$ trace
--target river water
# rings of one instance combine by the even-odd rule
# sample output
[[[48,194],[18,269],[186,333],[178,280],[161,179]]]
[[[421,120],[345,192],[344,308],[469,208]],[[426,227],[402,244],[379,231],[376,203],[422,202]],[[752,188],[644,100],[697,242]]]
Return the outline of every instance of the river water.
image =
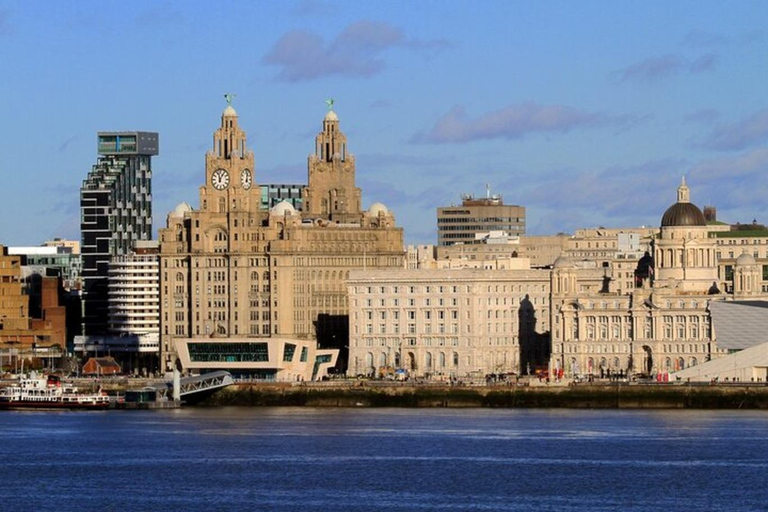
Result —
[[[719,510],[768,511],[768,411],[658,411],[431,409],[191,408],[171,411],[42,412],[0,412],[1,457],[0,510],[57,512],[73,510],[246,511],[257,510],[364,511],[387,510],[526,510],[581,511]]]

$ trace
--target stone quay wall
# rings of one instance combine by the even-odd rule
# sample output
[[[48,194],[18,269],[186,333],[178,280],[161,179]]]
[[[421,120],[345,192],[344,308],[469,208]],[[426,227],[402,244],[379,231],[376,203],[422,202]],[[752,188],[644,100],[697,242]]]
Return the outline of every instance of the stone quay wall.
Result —
[[[631,384],[556,386],[479,386],[473,387],[399,384],[375,385],[364,382],[346,382],[333,385],[314,384],[298,385],[267,383],[239,383],[219,391],[199,405],[206,406],[296,406],[319,407],[448,407],[549,408],[640,409],[768,409],[768,386],[732,385],[713,386],[680,384],[670,385],[639,385]]]

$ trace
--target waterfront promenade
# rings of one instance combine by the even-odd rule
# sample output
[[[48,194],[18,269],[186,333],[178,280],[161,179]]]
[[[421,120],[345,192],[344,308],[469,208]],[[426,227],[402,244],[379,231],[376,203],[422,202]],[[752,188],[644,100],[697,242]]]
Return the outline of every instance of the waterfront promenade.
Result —
[[[446,383],[425,382],[417,383],[404,382],[343,380],[306,384],[289,384],[254,382],[241,382],[220,391],[201,405],[348,407],[427,407],[570,408],[643,409],[768,409],[768,387],[764,384],[725,384],[717,385],[610,383],[570,384],[540,384],[536,381],[512,384],[468,385],[450,385]]]
[[[404,381],[342,379],[317,382],[290,383],[240,379],[233,385],[218,391],[198,405],[205,407],[230,406],[262,407],[269,406],[346,407],[426,407],[461,408],[478,407],[501,408],[584,408],[607,409],[768,409],[768,383],[720,383],[716,385],[676,382],[665,383],[596,381],[591,383],[577,383],[565,381],[547,383],[534,378],[522,378],[517,382],[488,382],[483,379],[454,383],[438,381]],[[142,389],[147,386],[162,386],[165,382],[161,379],[142,379],[122,377],[111,377],[98,379],[74,379],[75,384],[83,391],[101,389],[113,396],[122,396],[128,390]],[[0,387],[8,383],[2,380]]]

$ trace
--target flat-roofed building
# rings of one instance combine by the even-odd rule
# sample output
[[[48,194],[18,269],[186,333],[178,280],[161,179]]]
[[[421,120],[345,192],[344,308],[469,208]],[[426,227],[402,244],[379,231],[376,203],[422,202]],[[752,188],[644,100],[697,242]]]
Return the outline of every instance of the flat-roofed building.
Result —
[[[62,277],[62,284],[65,290],[80,290],[81,286],[81,259],[79,255],[73,252],[73,247],[61,245],[59,246],[24,246],[8,247],[8,251],[9,255],[23,255],[25,258],[25,265],[32,266],[44,267],[55,270]]]
[[[80,240],[68,240],[59,238],[55,238],[52,240],[45,241],[42,245],[46,247],[58,247],[69,248],[72,254],[79,255],[80,253]]]
[[[48,276],[23,265],[24,255],[8,255],[8,249],[0,244],[0,348],[5,353],[22,354],[26,357],[35,357],[36,349],[55,349],[59,356],[66,348],[66,313],[61,301],[63,293],[60,276]],[[31,301],[30,291],[34,293],[34,300]]]
[[[502,232],[515,236],[523,235],[525,231],[525,207],[516,205],[505,205],[500,195],[491,195],[489,191],[485,198],[479,198],[469,195],[463,196],[461,205],[441,207],[437,208],[438,246],[446,246],[459,243],[471,243],[475,241],[478,234],[485,234],[493,231]]]
[[[350,356],[348,374],[380,375],[404,368],[414,377],[481,377],[491,373],[525,373],[547,364],[549,356],[549,288],[550,272],[546,270],[492,270],[467,268],[463,269],[364,271],[352,271],[348,283],[350,306]]]

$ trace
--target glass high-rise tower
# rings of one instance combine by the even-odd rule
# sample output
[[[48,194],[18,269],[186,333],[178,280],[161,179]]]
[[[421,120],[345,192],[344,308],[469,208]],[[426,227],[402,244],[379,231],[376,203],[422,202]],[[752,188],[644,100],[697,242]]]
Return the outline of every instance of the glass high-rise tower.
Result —
[[[156,132],[98,132],[98,158],[82,185],[80,193],[81,219],[81,238],[83,317],[83,335],[103,334],[107,331],[108,271],[109,260],[114,256],[130,254],[136,241],[152,239],[152,228],[151,157],[159,153],[159,138]]]

